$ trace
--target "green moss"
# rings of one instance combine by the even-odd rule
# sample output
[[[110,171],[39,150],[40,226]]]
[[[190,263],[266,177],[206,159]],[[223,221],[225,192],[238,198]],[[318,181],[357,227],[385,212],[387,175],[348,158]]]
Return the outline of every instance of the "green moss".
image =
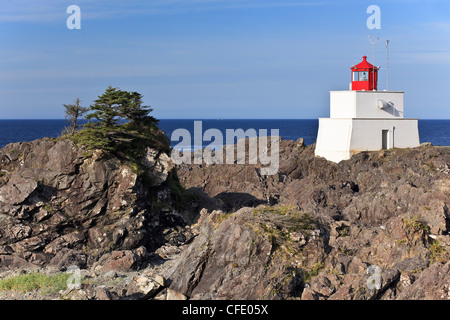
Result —
[[[56,211],[56,209],[51,205],[47,203],[48,204],[44,205],[43,209],[47,211],[48,213],[52,213]]]
[[[314,230],[316,225],[315,221],[308,215],[291,206],[276,206],[272,207],[266,206],[253,209],[251,221],[246,223],[257,235],[266,239],[272,244],[272,251],[280,260],[287,261],[302,254],[302,247],[297,240],[292,238],[293,233],[301,233],[307,239],[309,236],[309,230]]]
[[[317,263],[311,268],[303,272],[303,276],[304,282],[310,282],[313,277],[317,276],[319,272],[323,269],[324,269],[325,265],[322,263]]]
[[[253,209],[253,215],[255,216],[268,215],[273,214],[276,220],[280,222],[282,228],[284,228],[288,232],[311,230],[315,230],[315,222],[309,214],[301,212],[292,206],[287,206],[284,205],[280,206],[275,206],[273,207],[267,206],[260,208]],[[281,216],[280,219],[276,219],[276,215]]]
[[[232,217],[234,215],[231,213],[222,213],[218,215],[217,216],[214,221],[215,225],[214,223],[215,229],[216,229],[225,221]]]

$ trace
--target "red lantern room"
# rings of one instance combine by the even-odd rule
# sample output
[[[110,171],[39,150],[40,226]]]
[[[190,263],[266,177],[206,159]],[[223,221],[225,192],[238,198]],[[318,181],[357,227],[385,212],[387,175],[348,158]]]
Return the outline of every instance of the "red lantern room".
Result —
[[[377,72],[379,68],[367,62],[367,56],[363,56],[363,61],[356,65],[351,67],[352,73],[352,77],[351,90],[364,90],[368,91],[377,90]]]

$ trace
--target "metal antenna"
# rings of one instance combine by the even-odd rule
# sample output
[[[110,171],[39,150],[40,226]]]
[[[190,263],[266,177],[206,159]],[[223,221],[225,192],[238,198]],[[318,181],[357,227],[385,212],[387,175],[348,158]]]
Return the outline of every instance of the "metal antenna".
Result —
[[[373,84],[371,84],[375,87],[375,56],[375,52],[374,47],[375,49],[375,44],[379,41],[379,37],[376,38],[376,40],[372,41],[372,37],[373,36],[369,35],[369,41],[373,46]],[[374,91],[376,90],[374,89],[373,89]]]
[[[386,41],[387,55],[387,91],[389,91],[389,44],[390,40],[388,40]]]

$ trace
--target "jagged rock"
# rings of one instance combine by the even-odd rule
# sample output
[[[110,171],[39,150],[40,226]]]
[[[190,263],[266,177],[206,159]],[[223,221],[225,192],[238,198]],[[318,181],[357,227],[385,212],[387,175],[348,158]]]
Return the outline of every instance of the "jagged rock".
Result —
[[[147,276],[143,275],[140,275],[133,277],[132,281],[126,288],[127,292],[126,295],[126,299],[139,300],[147,300],[152,298],[158,294],[158,292],[162,290],[163,285],[159,283],[153,279]]]
[[[317,294],[324,297],[328,297],[332,295],[334,293],[335,289],[328,277],[324,276],[319,276],[317,277],[316,277],[312,280],[310,285],[310,289]]]
[[[275,249],[271,241],[270,231],[266,229],[271,227],[261,227],[260,223],[272,224],[275,229],[286,223],[290,224],[277,214],[261,213],[259,223],[252,224],[256,217],[253,212],[252,208],[243,208],[235,213],[227,215],[218,211],[211,213],[201,225],[199,234],[190,246],[182,252],[180,256],[163,275],[172,281],[169,287],[193,299],[275,299],[300,296],[303,286],[303,274],[297,264],[302,265],[295,258],[285,255],[285,250],[300,250],[300,244],[294,243],[290,249]]]
[[[228,166],[181,165],[178,169],[180,180],[186,188],[199,188],[209,196],[220,200],[226,195],[226,202],[217,202],[227,212],[234,206],[239,209],[242,197],[258,199],[262,202],[248,202],[244,205],[256,206],[263,202],[275,204],[268,199],[276,199],[277,205],[294,206],[304,212],[310,213],[321,222],[323,227],[316,237],[325,240],[325,246],[318,246],[312,241],[304,245],[301,257],[323,257],[323,268],[331,271],[339,280],[333,280],[330,293],[323,290],[328,286],[306,287],[303,292],[304,298],[317,299],[394,299],[417,279],[429,266],[431,245],[436,240],[446,252],[450,252],[448,203],[450,203],[450,181],[448,177],[450,158],[450,147],[433,147],[409,149],[389,150],[382,153],[368,152],[357,154],[349,160],[336,164],[314,156],[314,146],[301,146],[298,142],[281,140],[280,145],[280,167],[277,175],[263,177],[259,175],[259,164],[252,164]],[[370,291],[367,284],[369,266],[378,266],[382,271],[380,289]],[[302,243],[308,238],[305,234],[293,231],[289,235],[291,240]],[[211,251],[211,245],[202,244],[206,249],[197,251],[200,257],[208,257],[206,248]],[[221,293],[216,292],[197,296],[201,298],[222,297]],[[201,284],[196,273],[192,272],[193,279]],[[248,223],[256,229],[257,221]],[[204,268],[205,264],[199,263],[198,268]]]
[[[193,199],[186,207],[201,214],[198,220],[181,214],[172,207],[173,196],[167,183],[177,180],[167,154],[148,149],[145,163],[150,180],[138,176],[119,158],[96,151],[89,157],[70,141],[43,139],[35,142],[12,144],[0,150],[0,238],[0,271],[10,268],[37,270],[46,266],[63,272],[72,263],[89,269],[93,285],[86,285],[70,296],[91,299],[295,299],[447,299],[450,248],[449,225],[450,181],[449,177],[450,147],[432,147],[359,153],[347,161],[336,164],[314,156],[314,146],[305,146],[302,141],[280,141],[280,166],[277,175],[261,176],[261,164],[209,165],[203,164],[181,165],[176,168],[179,179],[188,192],[182,195]],[[368,284],[374,270],[379,270],[377,286]],[[64,153],[60,161],[54,157]],[[255,160],[253,154],[244,158]],[[165,277],[154,276],[156,271]]]
[[[166,242],[164,231],[170,229],[172,242],[181,237],[187,242],[187,234],[184,229],[187,220],[179,213],[176,219],[165,217],[178,214],[171,208],[172,202],[170,189],[165,183],[174,166],[170,158],[166,153],[149,148],[146,149],[147,155],[142,164],[149,169],[145,177],[138,176],[129,165],[118,157],[98,150],[89,152],[68,140],[41,139],[36,141],[10,144],[0,150],[2,177],[0,177],[0,253],[18,258],[3,257],[0,271],[9,268],[22,267],[29,263],[42,267],[48,266],[61,269],[68,265],[64,260],[70,261],[84,267],[93,265],[100,257],[113,251],[125,252],[143,246],[150,250],[154,250]],[[115,259],[115,263],[126,268],[133,268],[136,263],[128,254],[121,259]],[[161,192],[167,192],[166,198],[161,199],[159,209],[154,210],[152,200]],[[127,267],[126,257],[131,265]],[[162,208],[171,209],[166,212]]]
[[[146,154],[143,160],[143,165],[148,169],[151,176],[154,177],[156,184],[160,184],[168,179],[169,174],[175,166],[175,164],[171,158],[167,154],[163,153],[151,148],[146,148]]]
[[[7,205],[16,205],[21,203],[26,200],[37,187],[38,185],[36,180],[32,177],[23,177],[17,174],[13,174],[9,180],[7,184],[0,189],[0,202]]]
[[[308,286],[309,287],[305,287],[303,291],[301,296],[301,300],[320,300],[319,295],[312,289]]]
[[[169,288],[168,288],[166,292],[166,299],[164,300],[187,300],[187,297],[184,295],[176,291]]]
[[[142,247],[135,250],[130,250],[112,251],[111,253],[103,255],[98,262],[96,267],[96,271],[105,273],[111,271],[122,272],[126,272],[138,269],[139,265],[145,262],[146,254],[146,248]]]
[[[450,261],[448,261],[444,264],[437,263],[424,270],[413,284],[406,286],[396,299],[401,300],[450,300]]]
[[[57,252],[50,261],[47,267],[50,269],[55,269],[59,271],[64,271],[70,266],[76,266],[80,268],[86,268],[88,259],[87,255],[83,252],[67,249],[69,248],[63,248]]]
[[[95,299],[98,300],[113,300],[113,297],[110,291],[107,289],[103,287],[98,287],[95,292]]]

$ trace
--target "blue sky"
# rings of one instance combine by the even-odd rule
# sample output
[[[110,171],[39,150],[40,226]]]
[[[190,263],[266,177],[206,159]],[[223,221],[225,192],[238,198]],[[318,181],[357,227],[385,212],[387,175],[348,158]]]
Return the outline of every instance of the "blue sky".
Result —
[[[0,11],[0,119],[56,119],[64,117],[63,104],[80,97],[84,106],[89,106],[109,85],[144,94],[144,103],[154,108],[153,116],[161,119],[178,118],[313,118],[329,116],[329,90],[348,90],[351,66],[361,61],[364,54],[373,62],[372,48],[367,35],[381,38],[375,47],[375,64],[381,67],[379,89],[386,89],[386,39],[390,40],[389,89],[405,91],[405,116],[432,119],[450,119],[450,104],[448,99],[450,84],[450,0],[328,1],[270,0],[59,0],[2,0]],[[67,7],[74,4],[81,8],[81,30],[70,30],[66,27]],[[381,30],[369,30],[365,24],[368,18],[367,7],[373,4],[381,8]]]

